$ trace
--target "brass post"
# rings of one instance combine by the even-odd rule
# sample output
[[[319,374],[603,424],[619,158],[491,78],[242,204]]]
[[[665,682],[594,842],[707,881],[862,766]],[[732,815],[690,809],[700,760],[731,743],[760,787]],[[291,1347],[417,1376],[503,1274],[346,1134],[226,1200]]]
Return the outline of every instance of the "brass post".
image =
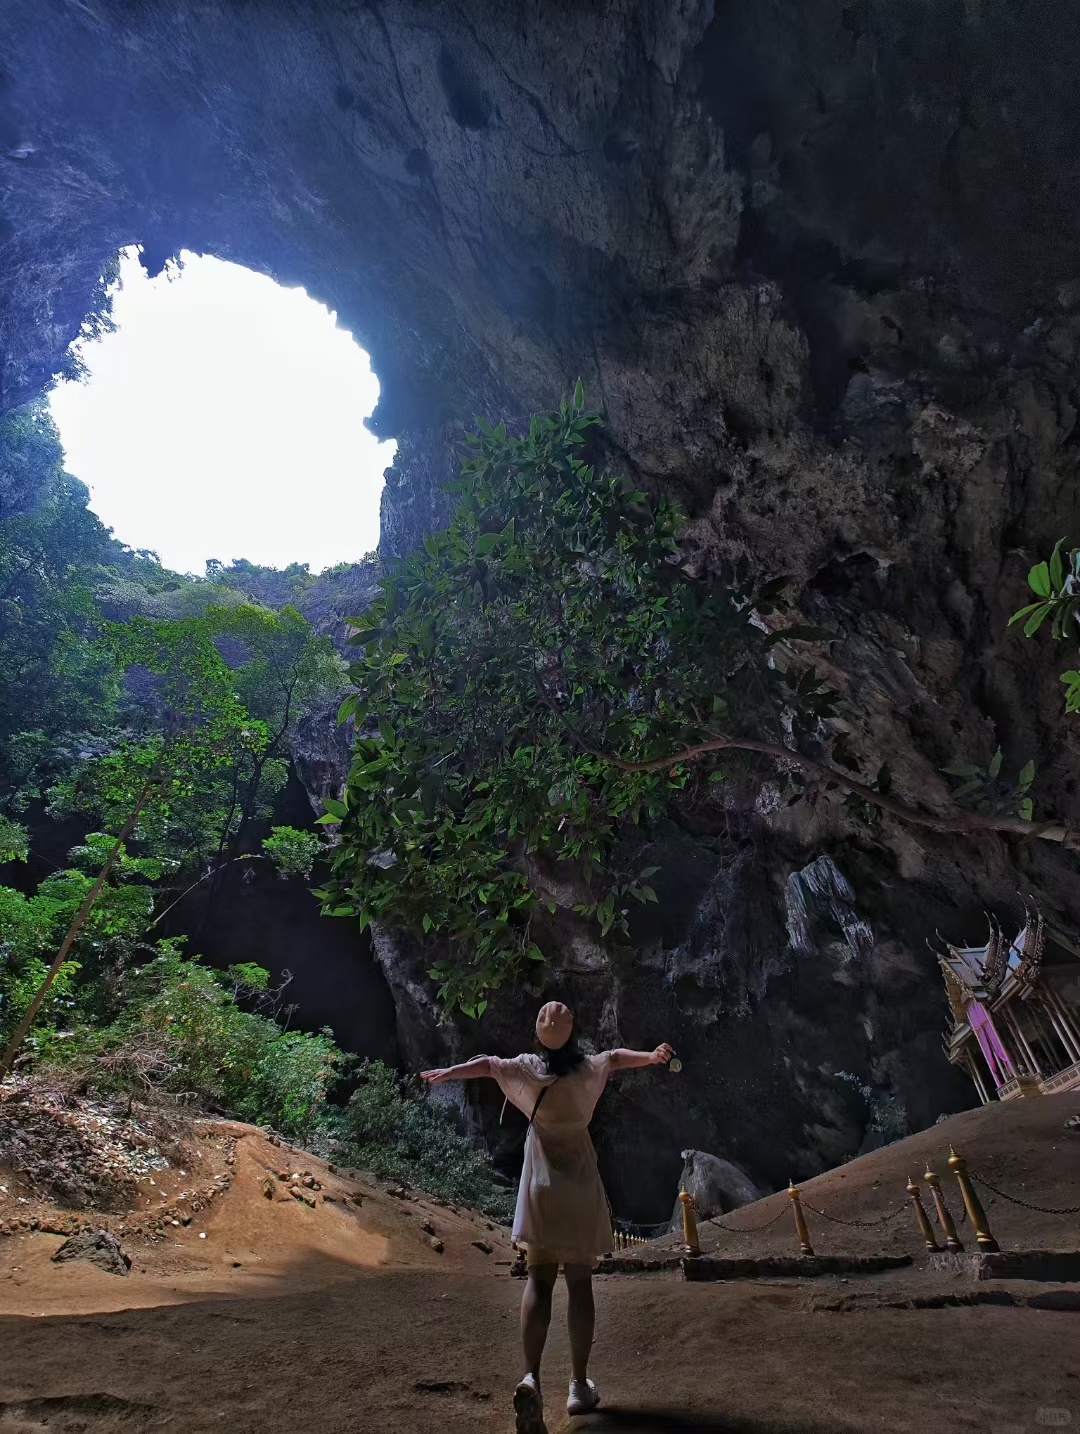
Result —
[[[692,1257],[697,1257],[701,1255],[693,1197],[688,1191],[681,1191],[679,1197],[682,1207],[684,1246],[687,1254]]]
[[[943,1196],[939,1178],[928,1166],[924,1174],[924,1179],[930,1187],[939,1223],[945,1235],[947,1249],[951,1252],[964,1252],[964,1247],[957,1234],[956,1228]]]
[[[988,1253],[999,1253],[1000,1247],[990,1231],[988,1220],[966,1167],[966,1161],[957,1154],[951,1145],[948,1164],[956,1176],[970,1224],[975,1232],[978,1246],[981,1251]]]
[[[800,1194],[798,1188],[794,1186],[793,1182],[789,1181],[788,1195],[792,1205],[797,1238],[800,1246],[800,1253],[805,1256],[813,1256],[814,1253],[801,1204]]]
[[[927,1252],[939,1252],[942,1248],[937,1242],[931,1224],[921,1200],[921,1192],[913,1175],[906,1188],[911,1198],[919,1230],[925,1242]]]

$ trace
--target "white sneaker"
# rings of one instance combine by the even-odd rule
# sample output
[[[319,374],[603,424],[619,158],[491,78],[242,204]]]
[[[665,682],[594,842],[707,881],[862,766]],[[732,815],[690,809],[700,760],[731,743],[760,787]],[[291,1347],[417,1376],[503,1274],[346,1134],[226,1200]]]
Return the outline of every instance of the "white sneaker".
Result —
[[[543,1404],[539,1385],[535,1377],[531,1373],[525,1375],[516,1388],[513,1401],[516,1418],[516,1434],[547,1434],[546,1426],[543,1418]]]
[[[574,1380],[570,1383],[567,1405],[567,1413],[571,1416],[585,1415],[596,1409],[600,1402],[600,1395],[596,1385],[593,1380],[588,1378],[582,1381]]]

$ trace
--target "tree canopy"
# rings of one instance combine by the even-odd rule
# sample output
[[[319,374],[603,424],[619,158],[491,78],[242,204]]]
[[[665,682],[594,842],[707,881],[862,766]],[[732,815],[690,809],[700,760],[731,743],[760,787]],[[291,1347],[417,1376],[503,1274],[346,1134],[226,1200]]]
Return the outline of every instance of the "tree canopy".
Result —
[[[323,890],[328,910],[406,926],[437,941],[443,954],[433,969],[444,999],[474,1014],[484,1009],[487,992],[542,955],[534,918],[556,898],[540,896],[535,864],[570,867],[581,883],[575,909],[597,921],[602,935],[624,926],[628,899],[656,900],[628,835],[660,812],[691,778],[685,762],[643,771],[614,765],[604,753],[644,762],[694,742],[710,719],[779,721],[794,708],[795,686],[766,660],[772,639],[752,618],[772,611],[782,581],[752,592],[744,568],[695,579],[686,569],[676,538],[685,520],[677,507],[634,490],[586,460],[597,416],[584,411],[580,395],[553,415],[535,418],[523,438],[483,424],[461,470],[454,521],[387,577],[353,639],[363,651],[349,669],[356,691],[341,708],[362,730],[342,802],[328,804],[328,819],[340,824],[332,880]],[[828,710],[825,688],[804,674],[798,717]]]

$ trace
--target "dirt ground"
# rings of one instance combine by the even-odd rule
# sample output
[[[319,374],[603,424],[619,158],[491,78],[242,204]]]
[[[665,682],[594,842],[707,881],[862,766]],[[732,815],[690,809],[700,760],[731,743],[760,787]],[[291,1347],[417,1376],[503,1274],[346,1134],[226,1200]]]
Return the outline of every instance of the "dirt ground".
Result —
[[[62,1236],[28,1229],[0,1240],[0,1431],[177,1431],[400,1431],[404,1434],[503,1433],[513,1428],[508,1396],[520,1372],[516,1319],[522,1284],[509,1277],[510,1242],[481,1218],[344,1172],[270,1142],[249,1127],[219,1127],[217,1151],[229,1183],[183,1224],[171,1224],[181,1191],[159,1189],[180,1175],[156,1173],[137,1213],[100,1222],[145,1233],[122,1238],[135,1263],[127,1278],[82,1263],[52,1264]],[[918,1263],[911,1269],[865,1278],[687,1284],[677,1274],[597,1277],[598,1334],[593,1371],[605,1396],[603,1411],[571,1424],[563,1412],[569,1360],[559,1291],[546,1371],[550,1431],[700,1431],[704,1434],[844,1434],[848,1431],[982,1431],[991,1434],[1080,1426],[1080,1286],[1063,1289],[1060,1308],[1034,1308],[1024,1300],[1055,1293],[1050,1287],[931,1274]],[[1059,1097],[969,1114],[824,1176],[806,1187],[813,1203],[848,1217],[887,1211],[894,1181],[929,1142],[935,1151],[962,1134],[973,1164],[1014,1192],[1022,1179],[1031,1198],[1049,1204],[1078,1203],[1080,1137],[1062,1129],[1078,1102]],[[1032,1229],[1043,1230],[1042,1248],[1080,1248],[1079,1222],[1031,1216],[1002,1243],[1033,1246]],[[879,1233],[837,1226],[832,1251],[891,1247]],[[732,1217],[751,1225],[773,1208],[767,1200]],[[203,1149],[203,1178],[213,1176],[214,1157]],[[292,1180],[308,1171],[317,1190]],[[913,1223],[904,1248],[918,1250]]]

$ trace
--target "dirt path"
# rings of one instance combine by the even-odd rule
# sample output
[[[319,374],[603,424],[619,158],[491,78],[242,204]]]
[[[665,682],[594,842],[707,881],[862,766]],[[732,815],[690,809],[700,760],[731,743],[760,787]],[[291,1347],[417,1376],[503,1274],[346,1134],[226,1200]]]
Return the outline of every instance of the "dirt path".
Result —
[[[198,1167],[155,1169],[129,1213],[108,1218],[135,1258],[129,1277],[51,1259],[62,1237],[39,1227],[50,1211],[18,1176],[4,1176],[8,1236],[0,1240],[0,1434],[68,1434],[109,1431],[365,1434],[509,1434],[509,1395],[520,1372],[516,1314],[522,1286],[509,1277],[510,1240],[473,1211],[457,1210],[270,1142],[254,1128],[209,1122],[197,1143]],[[922,1271],[922,1245],[908,1211],[881,1227],[811,1225],[826,1250],[895,1249],[916,1256],[917,1266],[871,1279],[686,1284],[676,1275],[599,1277],[595,1374],[605,1395],[605,1411],[575,1424],[578,1433],[847,1434],[869,1430],[900,1434],[1008,1434],[1080,1426],[1080,1287],[1074,1284],[1056,1308],[1027,1307],[1023,1287],[1003,1281],[977,1287],[993,1304],[923,1307],[925,1299],[971,1298],[973,1283]],[[1080,1137],[1063,1131],[1076,1100],[1047,1099],[970,1113],[807,1183],[807,1199],[846,1218],[874,1219],[901,1200],[906,1173],[927,1157],[941,1163],[953,1138],[990,1178],[1052,1204],[1076,1203]],[[998,1202],[992,1214],[1007,1247],[1077,1249],[1076,1219],[1050,1219]],[[547,1368],[550,1434],[564,1434],[568,1358],[560,1290]],[[710,1232],[709,1243],[791,1251],[793,1235],[786,1218],[755,1239]],[[731,1217],[752,1225],[788,1199],[782,1193]]]
[[[319,1292],[269,1298],[228,1298],[90,1316],[0,1319],[0,1431],[149,1430],[198,1431],[228,1429],[243,1434],[293,1429],[448,1434],[508,1430],[507,1393],[518,1373],[516,1324],[521,1285],[505,1276],[416,1272],[353,1274]],[[578,1431],[708,1431],[842,1434],[846,1431],[977,1431],[1000,1434],[1039,1430],[1040,1410],[1065,1410],[1080,1428],[1080,1315],[998,1307],[813,1314],[807,1284],[694,1286],[671,1279],[610,1278],[598,1281],[599,1331],[594,1370],[610,1409],[575,1424]],[[548,1373],[551,1434],[569,1427],[561,1410],[568,1361],[559,1296]]]

